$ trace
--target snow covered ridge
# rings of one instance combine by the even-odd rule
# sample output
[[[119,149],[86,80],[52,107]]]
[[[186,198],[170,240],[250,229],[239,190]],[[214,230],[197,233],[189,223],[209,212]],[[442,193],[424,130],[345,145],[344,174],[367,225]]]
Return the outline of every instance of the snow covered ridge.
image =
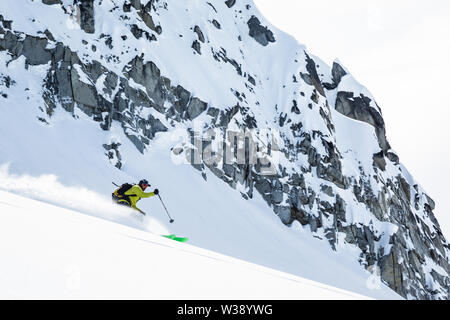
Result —
[[[314,236],[328,242],[334,250],[343,245],[358,249],[360,265],[370,270],[379,268],[382,280],[397,293],[408,299],[449,299],[449,247],[433,214],[434,203],[403,166],[389,144],[381,111],[369,91],[358,83],[337,60],[331,68],[311,54],[293,38],[279,31],[261,16],[251,1],[165,1],[113,0],[91,1],[47,0],[23,1],[3,0],[0,4],[0,106],[5,107],[21,95],[34,119],[51,130],[59,110],[65,110],[80,122],[87,116],[99,124],[98,132],[110,132],[118,125],[142,155],[151,154],[156,142],[170,141],[168,149],[175,164],[177,158],[191,159],[191,164],[208,181],[212,173],[252,202],[258,193],[287,226],[297,223],[309,227]],[[112,138],[99,148],[98,152],[105,155],[113,170],[125,170],[131,158],[123,143]],[[270,156],[278,156],[274,174],[264,174],[261,161],[250,162],[245,150],[250,144]],[[244,140],[230,142],[232,152],[220,152],[220,145],[230,131],[243,133]],[[276,148],[264,132],[272,129],[279,138]],[[244,150],[244,163],[234,154]],[[245,135],[248,129],[255,134]],[[181,141],[173,140],[178,135]]]

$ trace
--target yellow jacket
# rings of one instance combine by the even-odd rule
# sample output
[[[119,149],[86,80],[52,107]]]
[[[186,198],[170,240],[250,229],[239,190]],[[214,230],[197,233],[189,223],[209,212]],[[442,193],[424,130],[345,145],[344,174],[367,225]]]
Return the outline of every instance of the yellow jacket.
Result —
[[[129,203],[131,207],[135,209],[140,211],[136,206],[137,202],[142,198],[147,198],[155,195],[153,192],[145,193],[141,188],[139,185],[135,185],[128,190],[123,194],[131,201],[127,201],[126,199],[121,199],[117,202],[125,202]]]

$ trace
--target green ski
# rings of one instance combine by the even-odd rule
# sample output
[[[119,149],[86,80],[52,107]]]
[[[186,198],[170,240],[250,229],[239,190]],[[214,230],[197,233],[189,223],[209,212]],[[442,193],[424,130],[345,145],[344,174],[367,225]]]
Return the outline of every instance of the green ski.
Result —
[[[170,234],[172,235],[162,235],[163,237],[173,240],[180,242],[187,242],[188,240],[188,238],[186,237],[178,237],[174,234]]]

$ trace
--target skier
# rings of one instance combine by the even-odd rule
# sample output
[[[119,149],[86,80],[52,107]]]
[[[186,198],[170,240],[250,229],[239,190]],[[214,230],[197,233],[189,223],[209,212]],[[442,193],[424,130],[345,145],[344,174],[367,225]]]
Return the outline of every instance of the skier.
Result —
[[[154,196],[159,194],[158,188],[152,192],[146,193],[144,192],[150,185],[146,179],[143,179],[136,185],[125,184],[113,192],[112,197],[117,203],[121,205],[125,205],[130,207],[145,215],[145,213],[136,206],[137,202],[142,198],[146,198]]]

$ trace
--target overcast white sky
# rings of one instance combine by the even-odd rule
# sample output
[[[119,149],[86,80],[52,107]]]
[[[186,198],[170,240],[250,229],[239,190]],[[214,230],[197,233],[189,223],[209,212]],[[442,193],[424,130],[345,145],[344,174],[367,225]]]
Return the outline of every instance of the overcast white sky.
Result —
[[[336,57],[352,74],[360,83],[367,87],[374,96],[383,113],[389,142],[399,156],[401,161],[436,203],[435,214],[447,239],[450,240],[450,102],[449,92],[450,60],[450,0],[444,0],[339,0],[254,0],[255,4],[267,19],[278,28],[292,35],[301,43],[305,44],[310,52],[323,60],[330,66]]]

